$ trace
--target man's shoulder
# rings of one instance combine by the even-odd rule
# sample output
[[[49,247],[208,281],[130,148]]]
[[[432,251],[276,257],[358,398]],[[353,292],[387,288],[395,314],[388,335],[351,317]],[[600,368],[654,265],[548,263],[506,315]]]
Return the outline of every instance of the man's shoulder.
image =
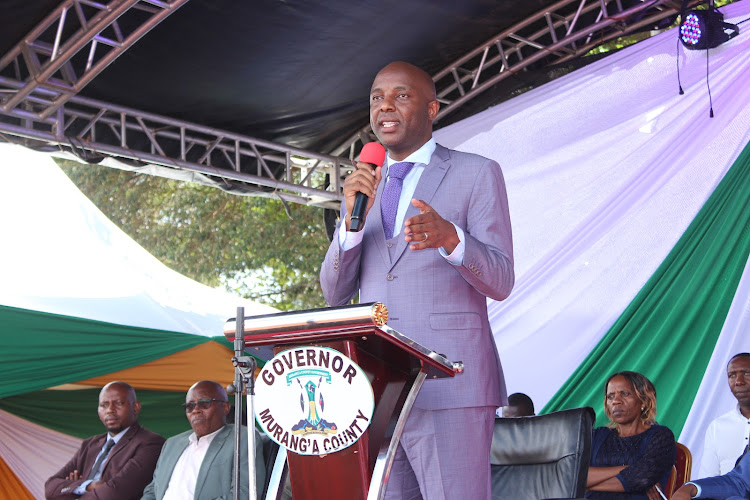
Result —
[[[140,442],[163,444],[165,441],[164,437],[146,428],[136,424],[136,426],[128,432],[132,431],[133,439],[136,439]]]
[[[744,423],[744,420],[740,418],[740,415],[735,408],[715,418],[709,425],[709,428],[723,428],[727,426],[735,425],[739,422],[740,423]]]
[[[83,449],[98,443],[104,444],[103,443],[106,439],[107,433],[102,434],[98,434],[90,437],[83,440],[81,444],[81,449]]]
[[[187,441],[190,435],[193,431],[194,430],[190,429],[174,436],[167,438],[166,441],[167,444],[172,444],[176,442],[178,442]]]
[[[478,154],[461,151],[444,147],[443,145],[437,144],[435,153],[440,158],[444,160],[450,160],[459,162],[463,165],[481,167],[485,165],[498,165],[496,161]]]

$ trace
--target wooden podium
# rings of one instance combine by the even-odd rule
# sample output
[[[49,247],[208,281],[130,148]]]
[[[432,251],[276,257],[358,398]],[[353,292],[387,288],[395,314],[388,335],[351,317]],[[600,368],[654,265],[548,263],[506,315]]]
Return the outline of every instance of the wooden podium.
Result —
[[[268,498],[278,499],[283,485],[278,484],[284,477],[284,459],[286,455],[294,500],[319,499],[336,500],[383,499],[394,456],[407,418],[423,382],[428,378],[451,377],[464,371],[461,361],[454,363],[387,326],[387,311],[383,303],[366,304],[246,317],[244,323],[246,351],[262,359],[271,359],[276,353],[299,346],[329,347],[343,353],[363,369],[372,387],[375,405],[370,426],[355,444],[335,453],[320,456],[300,455],[292,452],[280,453],[272,475]],[[236,334],[236,318],[226,321],[224,332],[229,341],[234,341]]]

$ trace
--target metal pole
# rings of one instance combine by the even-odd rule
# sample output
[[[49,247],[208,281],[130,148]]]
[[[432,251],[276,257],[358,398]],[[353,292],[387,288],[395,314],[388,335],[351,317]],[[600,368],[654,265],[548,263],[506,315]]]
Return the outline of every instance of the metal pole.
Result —
[[[245,500],[240,498],[241,464],[242,438],[241,440],[242,397],[245,387],[247,387],[247,428],[248,478],[249,500],[257,500],[257,484],[255,471],[256,469],[254,411],[253,405],[254,387],[254,382],[253,378],[257,362],[252,356],[245,356],[245,336],[244,307],[237,307],[236,323],[237,331],[235,335],[234,346],[235,354],[232,360],[235,370],[235,381],[233,385],[235,396],[235,444],[233,490],[233,500]]]
[[[235,379],[234,384],[235,402],[234,443],[233,492],[233,496],[234,500],[245,500],[240,498],[240,487],[241,475],[240,473],[241,441],[243,377],[239,364],[235,361],[243,356],[245,347],[244,336],[244,307],[238,307],[236,318],[238,329],[235,338],[234,344],[235,356],[232,361],[235,366]]]

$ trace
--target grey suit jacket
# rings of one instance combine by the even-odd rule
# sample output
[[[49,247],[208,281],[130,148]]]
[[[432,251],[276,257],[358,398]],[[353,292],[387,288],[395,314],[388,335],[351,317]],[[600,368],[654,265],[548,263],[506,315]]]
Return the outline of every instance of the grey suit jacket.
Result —
[[[500,406],[507,401],[502,370],[487,316],[486,299],[502,300],[508,296],[514,283],[511,227],[504,179],[498,163],[480,156],[451,150],[438,145],[417,186],[413,197],[427,202],[445,219],[455,224],[465,232],[465,251],[462,266],[453,266],[442,257],[437,249],[411,251],[405,241],[403,233],[394,238],[395,247],[389,249],[384,234],[379,206],[385,181],[378,186],[375,203],[367,216],[362,244],[345,252],[341,250],[337,235],[344,225],[340,225],[326,255],[321,271],[321,283],[325,298],[330,305],[345,305],[360,293],[359,301],[363,303],[379,301],[385,304],[389,312],[389,326],[453,361],[464,361],[465,372],[451,379],[430,380],[425,383],[415,404],[422,409],[441,409],[480,406]],[[406,214],[407,219],[420,212],[411,205]],[[342,222],[345,214],[342,205]]]
[[[226,500],[233,498],[233,487],[234,433],[233,425],[226,424],[219,432],[210,444],[200,468],[196,484],[194,499],[199,500],[219,499]],[[194,432],[190,430],[168,439],[165,443],[155,469],[152,482],[146,487],[142,499],[147,500],[154,500],[163,498],[177,462],[189,443],[188,437]],[[256,434],[256,481],[259,497],[262,490],[265,473],[265,467],[261,442]],[[243,446],[240,465],[241,469],[241,498],[248,498],[248,457]],[[242,426],[242,443],[247,443],[247,428]]]

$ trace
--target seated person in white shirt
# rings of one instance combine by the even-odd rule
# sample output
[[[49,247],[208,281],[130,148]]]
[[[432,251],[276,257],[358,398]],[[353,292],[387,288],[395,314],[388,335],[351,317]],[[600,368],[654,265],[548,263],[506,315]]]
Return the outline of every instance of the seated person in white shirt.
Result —
[[[703,452],[698,476],[699,478],[723,475],[733,469],[738,458],[750,441],[750,353],[738,353],[730,359],[727,368],[728,381],[730,390],[737,400],[737,406],[730,411],[711,422],[706,432]]]
[[[167,439],[157,463],[152,482],[145,489],[143,499],[178,500],[233,499],[234,428],[226,423],[230,407],[225,389],[215,381],[200,381],[192,386],[186,396],[186,402],[183,406],[192,430]],[[259,496],[262,491],[265,474],[265,468],[260,437],[256,436],[255,444],[256,462],[256,483]],[[242,446],[240,465],[240,498],[248,498],[248,459],[246,447]],[[241,443],[247,443],[247,427],[242,427]]]

